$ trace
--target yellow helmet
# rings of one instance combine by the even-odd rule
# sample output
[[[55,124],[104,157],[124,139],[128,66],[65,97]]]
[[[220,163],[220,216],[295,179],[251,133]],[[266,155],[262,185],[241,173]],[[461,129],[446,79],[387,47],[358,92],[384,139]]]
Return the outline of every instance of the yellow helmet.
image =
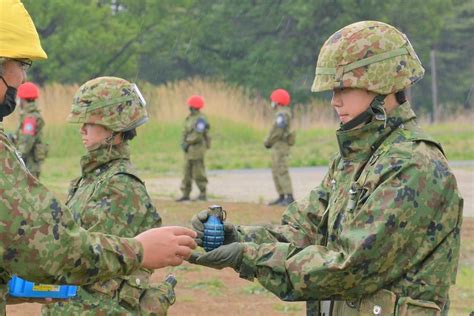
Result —
[[[29,14],[19,0],[0,0],[0,57],[22,59],[38,60],[47,59],[47,55],[42,48],[39,37],[33,22]]]

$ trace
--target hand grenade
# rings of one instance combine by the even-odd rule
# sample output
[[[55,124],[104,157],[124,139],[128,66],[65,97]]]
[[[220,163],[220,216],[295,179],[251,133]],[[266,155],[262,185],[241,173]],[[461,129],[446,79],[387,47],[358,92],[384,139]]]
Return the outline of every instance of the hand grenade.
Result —
[[[225,220],[226,214],[225,210],[221,206],[217,205],[213,205],[208,208],[209,212],[208,220],[204,224],[204,229],[203,246],[206,251],[210,251],[217,248],[223,244],[224,240],[224,226],[223,221]]]

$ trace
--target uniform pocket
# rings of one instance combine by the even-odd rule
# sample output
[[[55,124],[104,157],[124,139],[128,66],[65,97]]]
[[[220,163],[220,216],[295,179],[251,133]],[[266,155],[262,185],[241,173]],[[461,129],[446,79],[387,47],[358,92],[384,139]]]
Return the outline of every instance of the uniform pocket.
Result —
[[[429,301],[420,300],[416,300],[409,297],[400,297],[397,303],[396,312],[395,316],[437,316],[441,315],[441,310],[439,306],[433,302]]]
[[[140,269],[139,271],[132,275],[127,278],[124,282],[119,292],[119,300],[120,304],[130,307],[133,309],[137,308],[140,303],[140,298],[145,290],[149,285],[149,273]]]
[[[141,315],[166,315],[168,310],[169,306],[175,303],[176,298],[173,286],[170,284],[165,282],[158,285],[153,285],[148,288],[144,293],[140,300],[140,309]]]
[[[359,309],[362,315],[394,315],[396,300],[397,302],[397,296],[392,292],[388,290],[382,289],[368,297],[361,300]]]

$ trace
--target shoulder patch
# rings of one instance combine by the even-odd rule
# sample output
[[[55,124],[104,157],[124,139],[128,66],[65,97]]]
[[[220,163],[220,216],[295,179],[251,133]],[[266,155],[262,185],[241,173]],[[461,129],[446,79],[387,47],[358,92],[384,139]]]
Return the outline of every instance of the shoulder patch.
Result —
[[[200,117],[201,118],[198,118],[195,124],[195,131],[199,133],[203,133],[208,127],[208,123],[207,122],[204,118]]]
[[[286,128],[288,124],[287,125],[287,120],[284,114],[283,113],[279,113],[276,118],[276,120],[275,122],[277,127],[282,128]]]
[[[27,135],[32,135],[32,136],[36,135],[37,122],[36,117],[29,116],[24,119],[22,125],[22,134]]]

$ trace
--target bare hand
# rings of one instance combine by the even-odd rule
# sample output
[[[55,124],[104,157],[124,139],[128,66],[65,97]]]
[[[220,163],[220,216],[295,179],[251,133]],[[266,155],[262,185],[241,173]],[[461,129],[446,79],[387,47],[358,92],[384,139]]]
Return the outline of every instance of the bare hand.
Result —
[[[195,249],[197,245],[194,239],[197,235],[194,231],[184,227],[174,226],[168,226],[164,227],[156,228],[143,232],[134,238],[141,243],[144,249],[144,253],[142,265],[143,268],[154,269],[162,268],[168,266],[176,266],[181,264],[183,260],[188,258],[191,254],[192,249]]]

